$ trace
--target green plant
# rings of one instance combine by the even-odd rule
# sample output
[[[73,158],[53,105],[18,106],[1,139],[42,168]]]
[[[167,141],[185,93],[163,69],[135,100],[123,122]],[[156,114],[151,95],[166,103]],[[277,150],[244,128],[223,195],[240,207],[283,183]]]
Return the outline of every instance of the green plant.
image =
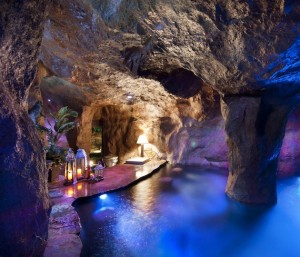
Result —
[[[39,130],[47,133],[47,138],[48,144],[45,148],[46,152],[46,159],[57,159],[60,161],[64,159],[64,154],[67,149],[65,149],[57,145],[58,142],[62,135],[66,134],[70,130],[77,126],[77,121],[70,121],[70,118],[74,118],[78,117],[78,113],[68,108],[68,106],[64,106],[58,111],[56,115],[49,113],[55,123],[51,123],[49,119],[45,115],[41,114],[45,118],[45,122],[47,122],[48,126],[44,126],[37,123],[36,126]]]

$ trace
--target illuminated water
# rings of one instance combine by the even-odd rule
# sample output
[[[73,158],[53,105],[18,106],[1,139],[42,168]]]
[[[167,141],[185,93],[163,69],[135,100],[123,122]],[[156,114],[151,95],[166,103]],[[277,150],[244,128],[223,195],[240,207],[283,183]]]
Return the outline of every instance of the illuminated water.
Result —
[[[226,181],[226,175],[220,171],[216,172],[209,172],[196,168],[188,167],[181,171],[174,171],[169,167],[163,169],[152,177],[129,189],[110,194],[83,202],[76,202],[75,206],[80,216],[83,227],[81,234],[84,246],[81,256],[118,257],[124,256],[145,257],[300,257],[300,178],[296,177],[278,181],[278,205],[268,209],[248,207],[233,203],[225,197],[224,192]]]

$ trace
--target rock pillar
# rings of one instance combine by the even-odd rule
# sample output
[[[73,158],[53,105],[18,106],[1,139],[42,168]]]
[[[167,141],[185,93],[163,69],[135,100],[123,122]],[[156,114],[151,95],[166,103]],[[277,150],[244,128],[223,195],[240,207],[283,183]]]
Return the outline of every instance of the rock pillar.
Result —
[[[268,95],[255,97],[247,96],[243,97],[237,96],[224,97],[221,102],[221,108],[225,123],[225,128],[227,135],[226,141],[228,146],[229,174],[226,190],[227,195],[232,198],[241,202],[253,204],[272,204],[276,203],[276,177],[279,155],[288,115],[292,107],[287,105],[270,103]]]

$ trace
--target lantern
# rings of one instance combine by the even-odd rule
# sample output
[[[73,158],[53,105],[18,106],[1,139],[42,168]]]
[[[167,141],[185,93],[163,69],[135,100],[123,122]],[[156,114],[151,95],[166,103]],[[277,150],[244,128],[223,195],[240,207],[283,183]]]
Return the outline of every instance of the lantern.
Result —
[[[74,153],[71,148],[68,151],[68,153],[65,159],[66,159],[65,168],[65,185],[69,185],[77,182],[75,174],[75,157]]]
[[[98,177],[103,177],[103,170],[104,168],[101,162],[99,161],[97,166],[94,168],[95,175],[96,179]]]
[[[87,178],[86,173],[87,161],[87,157],[86,153],[84,149],[78,149],[76,155],[76,168],[77,178],[78,180],[81,179]]]

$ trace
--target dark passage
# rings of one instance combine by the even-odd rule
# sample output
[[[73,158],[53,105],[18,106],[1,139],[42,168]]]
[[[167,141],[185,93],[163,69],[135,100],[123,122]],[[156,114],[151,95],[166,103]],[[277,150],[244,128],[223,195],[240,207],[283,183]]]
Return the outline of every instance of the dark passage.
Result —
[[[278,204],[270,209],[247,206],[232,202],[225,196],[226,174],[220,170],[209,171],[194,167],[185,167],[183,172],[170,166],[161,170],[153,176],[129,189],[95,198],[88,201],[78,201],[74,204],[81,220],[83,228],[81,234],[84,246],[81,256],[118,257],[124,256],[143,257],[248,257],[258,256],[271,257],[280,257],[284,256],[295,257],[300,256],[300,246],[299,242],[300,228],[299,204],[300,196],[300,178],[296,177],[278,181]]]

